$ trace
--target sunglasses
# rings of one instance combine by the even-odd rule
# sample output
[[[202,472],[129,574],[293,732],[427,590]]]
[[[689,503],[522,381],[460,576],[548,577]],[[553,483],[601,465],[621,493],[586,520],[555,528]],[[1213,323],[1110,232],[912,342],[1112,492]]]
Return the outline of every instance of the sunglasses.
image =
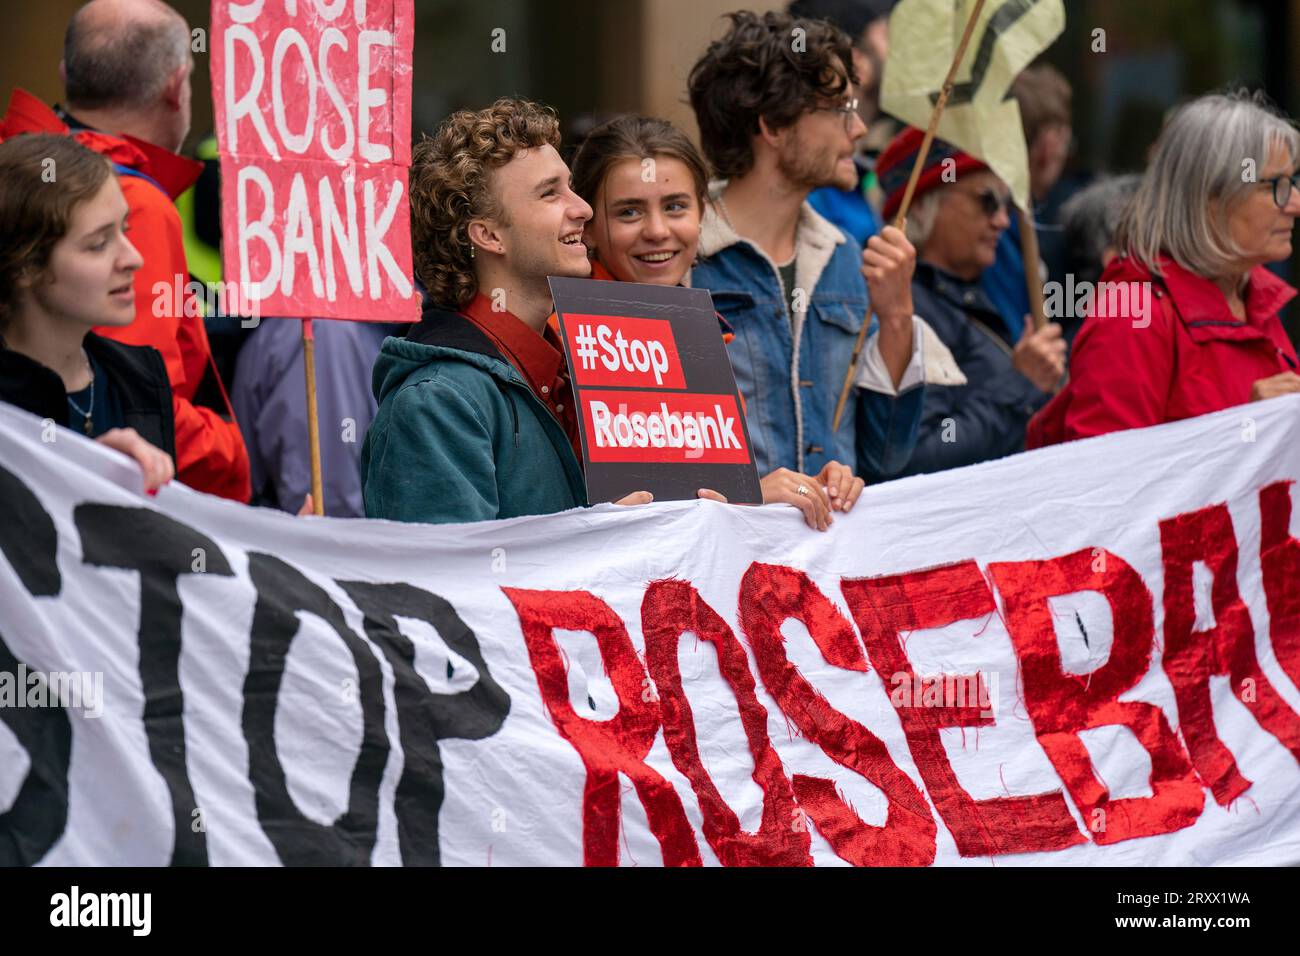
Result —
[[[1010,194],[1004,195],[991,188],[975,192],[967,190],[960,190],[976,200],[979,204],[982,212],[989,218],[995,217],[999,211],[1006,211],[1009,215],[1012,204]]]

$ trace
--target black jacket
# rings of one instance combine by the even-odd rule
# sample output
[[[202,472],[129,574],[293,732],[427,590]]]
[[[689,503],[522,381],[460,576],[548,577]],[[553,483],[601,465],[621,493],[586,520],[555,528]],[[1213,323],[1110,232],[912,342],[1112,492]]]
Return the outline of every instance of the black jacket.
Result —
[[[88,355],[98,363],[110,380],[120,401],[125,422],[146,440],[176,459],[172,394],[163,358],[153,347],[125,345],[88,332],[83,344]],[[67,393],[61,379],[53,370],[0,344],[0,400],[43,418],[65,425],[68,417]]]
[[[918,261],[912,287],[915,312],[925,319],[948,348],[969,382],[963,386],[926,385],[918,444],[902,475],[929,473],[994,459],[1023,450],[1027,422],[1049,397],[1013,367],[1010,335],[997,310],[977,283],[968,283],[929,264]]]

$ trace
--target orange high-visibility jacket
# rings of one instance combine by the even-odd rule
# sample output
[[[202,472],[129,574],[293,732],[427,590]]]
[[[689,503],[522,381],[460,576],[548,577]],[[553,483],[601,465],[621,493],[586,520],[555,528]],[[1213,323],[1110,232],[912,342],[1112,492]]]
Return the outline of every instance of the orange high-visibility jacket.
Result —
[[[128,344],[152,346],[162,354],[173,391],[177,479],[197,490],[244,502],[252,496],[248,454],[213,360],[203,321],[196,308],[184,308],[185,295],[180,296],[182,308],[177,308],[175,288],[185,289],[190,280],[182,237],[182,223],[173,201],[196,180],[202,165],[140,140],[85,130],[75,133],[79,142],[112,160],[118,171],[120,185],[129,208],[130,240],[143,257],[143,266],[135,275],[136,319],[129,327],[94,329],[97,333]],[[0,127],[0,140],[24,133],[73,133],[52,109],[32,95],[16,88]],[[212,409],[192,404],[197,391],[207,373],[213,374],[221,392],[226,418]],[[161,299],[157,290],[168,289]]]

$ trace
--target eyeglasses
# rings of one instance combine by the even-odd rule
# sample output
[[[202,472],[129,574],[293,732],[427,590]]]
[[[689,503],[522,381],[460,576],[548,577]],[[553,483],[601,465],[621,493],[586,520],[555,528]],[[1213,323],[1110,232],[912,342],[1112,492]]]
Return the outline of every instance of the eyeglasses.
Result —
[[[809,112],[829,112],[839,114],[843,124],[846,134],[851,134],[853,118],[858,115],[859,98],[852,98],[837,106],[829,107],[812,107]]]
[[[1260,185],[1271,185],[1272,194],[1275,204],[1280,208],[1285,208],[1289,202],[1293,188],[1300,188],[1300,172],[1287,175],[1281,175],[1260,181]]]
[[[1004,195],[990,188],[975,192],[964,190],[960,190],[977,201],[981,207],[981,211],[989,218],[995,217],[999,211],[1005,211],[1009,213],[1012,201],[1010,195]]]

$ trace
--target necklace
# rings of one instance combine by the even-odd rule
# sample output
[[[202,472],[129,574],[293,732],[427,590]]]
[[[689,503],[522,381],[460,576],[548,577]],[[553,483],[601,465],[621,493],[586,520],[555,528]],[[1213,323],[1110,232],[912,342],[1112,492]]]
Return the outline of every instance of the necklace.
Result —
[[[91,371],[91,381],[89,392],[88,407],[84,410],[72,399],[71,394],[67,394],[67,401],[75,412],[83,416],[84,420],[84,431],[87,436],[91,436],[93,432],[93,420],[92,416],[94,404],[95,382],[94,371],[83,349],[83,357]]]

